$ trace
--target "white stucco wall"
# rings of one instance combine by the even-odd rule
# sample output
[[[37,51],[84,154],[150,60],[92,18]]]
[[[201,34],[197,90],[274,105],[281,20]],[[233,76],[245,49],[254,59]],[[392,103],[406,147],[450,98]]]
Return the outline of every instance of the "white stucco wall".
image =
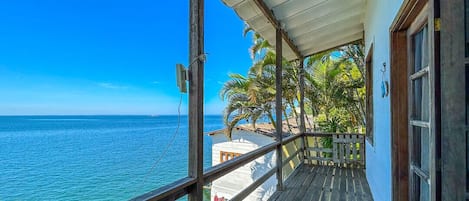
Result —
[[[215,195],[229,199],[244,189],[275,166],[276,159],[274,152],[272,152],[258,158],[254,161],[245,165],[218,179],[212,183],[211,196],[211,200],[213,200]],[[254,150],[265,145],[272,143],[274,140],[269,137],[251,132],[234,130],[232,134],[232,141],[228,141],[227,137],[223,134],[218,134],[211,136],[213,141],[212,150],[212,165],[216,165],[220,163],[220,151],[240,153],[243,154]],[[266,200],[276,191],[276,179],[274,175],[247,197],[243,200],[253,201]]]
[[[390,81],[390,68],[394,68],[390,64],[390,36],[389,29],[403,1],[401,0],[368,0],[366,8],[367,9],[364,21],[365,27],[365,46],[366,56],[373,43],[373,87],[374,131],[374,146],[367,141],[366,146],[366,174],[374,199],[380,201],[388,201],[392,200],[392,188],[391,143],[390,96],[384,97],[381,96],[381,88],[383,63],[386,63],[386,71],[384,77],[385,80]]]

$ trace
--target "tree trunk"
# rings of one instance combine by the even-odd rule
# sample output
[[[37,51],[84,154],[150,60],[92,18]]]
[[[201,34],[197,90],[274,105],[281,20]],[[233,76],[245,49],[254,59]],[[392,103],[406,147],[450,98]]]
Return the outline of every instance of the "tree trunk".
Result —
[[[276,128],[276,123],[275,119],[274,119],[272,114],[269,112],[267,115],[270,121],[274,128],[275,130]]]
[[[297,125],[299,125],[298,120],[298,114],[295,107],[294,108],[294,104],[293,101],[288,101],[288,103],[292,109],[293,111],[294,117]]]
[[[287,125],[289,132],[292,133],[291,126],[289,122],[289,119],[286,112],[286,106],[283,110],[283,111]]]

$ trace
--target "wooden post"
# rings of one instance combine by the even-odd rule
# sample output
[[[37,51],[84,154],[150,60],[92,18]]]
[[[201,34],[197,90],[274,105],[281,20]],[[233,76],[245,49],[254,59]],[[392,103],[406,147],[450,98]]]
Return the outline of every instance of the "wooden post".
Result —
[[[203,59],[204,51],[204,0],[190,0],[189,43],[190,43],[189,52],[189,123],[189,153],[188,157],[189,161],[188,166],[188,176],[197,180],[196,184],[194,186],[190,191],[188,197],[190,201],[203,201],[203,120],[203,96],[204,63]]]
[[[300,98],[299,102],[300,108],[300,134],[302,135],[304,134],[306,130],[305,125],[305,117],[304,98],[305,94],[304,92],[305,86],[304,73],[305,75],[304,68],[304,60],[303,58],[299,58],[299,71],[298,69],[299,75],[299,82]],[[305,137],[301,137],[301,146],[302,152],[300,152],[300,155],[301,163],[304,163],[305,157],[306,146],[305,141]]]
[[[465,83],[465,41],[464,0],[457,0],[447,1],[441,0],[437,1],[440,5],[441,28],[439,41],[434,42],[439,45],[439,52],[440,56],[435,58],[440,58],[440,66],[435,65],[435,71],[440,74],[440,84],[441,102],[440,107],[441,111],[441,125],[439,125],[441,132],[441,200],[463,200],[467,199],[466,192],[466,159],[466,134],[465,123],[466,91],[468,86]]]
[[[282,169],[283,171],[282,149],[283,133],[282,110],[282,54],[282,34],[280,28],[276,28],[276,109],[276,126],[277,140],[281,143],[277,147],[276,151],[277,155],[277,181],[278,179],[277,188],[278,192],[283,190],[283,176]]]

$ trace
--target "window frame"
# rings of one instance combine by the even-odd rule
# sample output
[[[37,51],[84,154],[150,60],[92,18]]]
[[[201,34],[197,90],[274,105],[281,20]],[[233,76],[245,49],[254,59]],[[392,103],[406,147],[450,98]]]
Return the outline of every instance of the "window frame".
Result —
[[[374,123],[373,96],[373,61],[373,56],[374,44],[372,43],[367,53],[367,55],[365,61],[365,66],[366,70],[365,71],[366,75],[365,79],[366,87],[366,134],[365,132],[366,139],[370,144],[370,145],[374,147],[375,146]]]
[[[241,153],[234,152],[220,151],[220,163],[222,163],[228,161],[241,155]]]

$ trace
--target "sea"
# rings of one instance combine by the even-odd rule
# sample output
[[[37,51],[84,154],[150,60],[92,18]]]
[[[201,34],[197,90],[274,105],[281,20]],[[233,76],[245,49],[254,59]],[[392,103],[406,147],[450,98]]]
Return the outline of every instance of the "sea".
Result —
[[[188,116],[27,116],[0,116],[0,201],[19,200],[31,201],[54,200],[127,200],[165,185],[187,176],[188,156]],[[204,116],[204,132],[216,130],[223,128],[222,116]],[[211,167],[211,140],[209,136],[204,134],[204,168]]]

